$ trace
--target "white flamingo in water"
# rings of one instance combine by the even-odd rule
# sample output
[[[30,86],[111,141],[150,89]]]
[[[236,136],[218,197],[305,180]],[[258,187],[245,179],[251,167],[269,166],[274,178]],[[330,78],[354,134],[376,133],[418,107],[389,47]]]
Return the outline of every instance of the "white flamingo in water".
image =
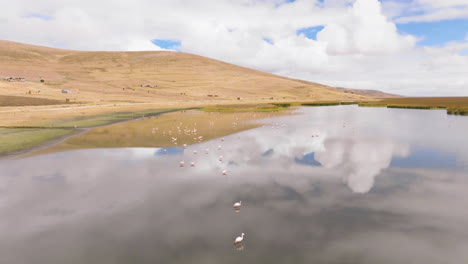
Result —
[[[243,233],[242,232],[241,236],[237,237],[234,242],[235,245],[241,243],[243,241],[244,237],[245,234]]]
[[[223,170],[222,173],[222,175],[226,176],[227,174],[227,170]]]
[[[241,201],[237,202],[232,206],[236,209],[239,209],[241,206]]]

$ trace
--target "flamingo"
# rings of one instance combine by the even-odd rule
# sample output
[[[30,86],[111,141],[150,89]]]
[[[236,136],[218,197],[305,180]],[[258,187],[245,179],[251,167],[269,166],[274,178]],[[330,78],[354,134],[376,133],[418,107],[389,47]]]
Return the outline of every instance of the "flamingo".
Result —
[[[184,161],[181,161],[179,164],[180,167],[184,167]]]
[[[237,237],[234,242],[234,245],[238,244],[243,241],[244,237],[245,234],[243,233],[242,232],[241,236]]]
[[[232,206],[236,209],[237,209],[241,207],[241,201],[237,202]]]
[[[195,162],[192,161],[190,165],[192,166],[190,167],[195,167]]]
[[[227,175],[227,170],[223,170],[222,173],[222,175],[225,175],[223,176]]]

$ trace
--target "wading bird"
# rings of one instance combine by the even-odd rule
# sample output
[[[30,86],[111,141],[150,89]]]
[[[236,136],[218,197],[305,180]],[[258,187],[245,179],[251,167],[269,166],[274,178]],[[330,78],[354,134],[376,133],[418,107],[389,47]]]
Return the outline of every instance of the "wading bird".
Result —
[[[234,242],[234,245],[241,243],[243,241],[244,237],[245,234],[243,233],[242,232],[241,236],[237,237]]]
[[[239,209],[241,206],[241,201],[237,202],[232,206],[236,209]]]

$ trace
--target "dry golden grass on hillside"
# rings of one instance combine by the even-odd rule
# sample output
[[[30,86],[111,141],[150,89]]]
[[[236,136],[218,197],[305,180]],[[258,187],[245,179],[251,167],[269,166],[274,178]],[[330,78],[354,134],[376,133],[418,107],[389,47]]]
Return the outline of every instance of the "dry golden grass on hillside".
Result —
[[[161,108],[185,107],[224,104],[252,104],[288,101],[357,101],[370,98],[362,95],[341,92],[337,89],[315,83],[287,78],[258,71],[191,54],[175,52],[90,52],[62,50],[35,46],[0,40],[0,77],[26,77],[26,82],[14,82],[0,81],[0,95],[17,96],[55,100],[65,103],[55,106],[60,111],[50,111],[51,106],[0,106],[0,125],[28,125],[44,118],[51,119],[109,112]],[[74,93],[62,93],[63,88]],[[65,104],[66,100],[75,104]]]

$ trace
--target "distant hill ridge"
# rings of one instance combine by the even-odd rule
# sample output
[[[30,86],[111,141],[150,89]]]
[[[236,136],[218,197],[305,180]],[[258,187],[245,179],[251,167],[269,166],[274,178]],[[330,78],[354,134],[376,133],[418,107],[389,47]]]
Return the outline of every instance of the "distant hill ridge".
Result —
[[[261,101],[266,100],[299,101],[364,100],[370,97],[394,96],[376,91],[335,88],[312,82],[288,78],[251,69],[196,55],[179,52],[159,51],[121,52],[79,51],[56,49],[0,40],[0,77],[25,77],[25,82],[10,83],[0,80],[0,86],[3,95],[24,95],[26,89],[31,90],[36,96],[48,99],[60,99],[68,98],[87,103],[124,102],[187,101],[227,101],[234,100]],[[61,90],[73,91],[77,94],[62,95]]]
[[[341,87],[337,87],[335,88],[346,93],[350,93],[354,94],[361,95],[378,98],[399,98],[403,96],[387,93],[381,91],[375,90],[355,89],[345,88]]]

